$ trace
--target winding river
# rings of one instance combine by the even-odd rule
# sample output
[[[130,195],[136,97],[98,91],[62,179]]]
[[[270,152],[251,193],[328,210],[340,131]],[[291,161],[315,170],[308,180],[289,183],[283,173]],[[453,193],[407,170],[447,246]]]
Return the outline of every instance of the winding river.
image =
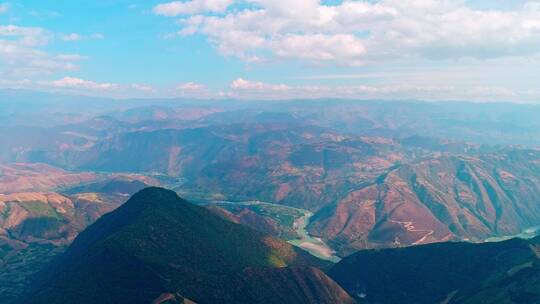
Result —
[[[335,251],[330,248],[321,238],[311,236],[307,230],[307,226],[309,225],[311,219],[314,214],[308,210],[270,203],[257,201],[236,202],[224,201],[217,201],[214,203],[227,204],[232,204],[249,206],[256,205],[265,205],[292,209],[304,215],[295,219],[293,226],[293,229],[297,234],[299,238],[287,241],[291,244],[300,248],[321,259],[337,262],[341,259],[335,255]]]
[[[296,219],[294,223],[294,229],[297,233],[299,237],[294,240],[290,240],[289,243],[301,248],[315,256],[322,259],[334,262],[339,262],[340,258],[336,256],[334,251],[320,238],[314,237],[310,235],[306,228],[309,224],[310,220],[313,215],[310,211],[303,210],[304,214],[302,217]]]
[[[524,230],[520,233],[515,235],[498,237],[492,237],[485,240],[485,242],[497,242],[506,240],[514,238],[530,239],[540,235],[540,226],[536,226]]]

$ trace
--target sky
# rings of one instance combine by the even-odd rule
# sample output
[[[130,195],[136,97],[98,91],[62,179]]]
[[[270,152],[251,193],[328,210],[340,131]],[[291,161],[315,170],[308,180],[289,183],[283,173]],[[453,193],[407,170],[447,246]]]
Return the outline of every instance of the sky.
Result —
[[[37,0],[4,2],[0,1],[0,88],[20,89],[124,98],[166,97],[204,99],[299,99],[322,98],[464,101],[499,101],[540,103],[540,1],[500,0],[339,0],[237,0],[143,1],[103,0],[87,1],[65,0],[49,1]]]

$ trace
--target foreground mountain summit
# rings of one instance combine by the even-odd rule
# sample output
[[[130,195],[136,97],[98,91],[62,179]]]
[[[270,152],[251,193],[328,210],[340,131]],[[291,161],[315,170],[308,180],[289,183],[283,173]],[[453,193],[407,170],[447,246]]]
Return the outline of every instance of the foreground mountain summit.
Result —
[[[39,277],[31,290],[20,302],[25,303],[247,303],[354,303],[351,297],[332,280],[316,267],[326,266],[325,262],[319,260],[285,242],[225,220],[209,211],[180,199],[174,192],[158,188],[147,188],[136,194],[120,208],[104,216],[80,234],[66,252],[50,265]]]

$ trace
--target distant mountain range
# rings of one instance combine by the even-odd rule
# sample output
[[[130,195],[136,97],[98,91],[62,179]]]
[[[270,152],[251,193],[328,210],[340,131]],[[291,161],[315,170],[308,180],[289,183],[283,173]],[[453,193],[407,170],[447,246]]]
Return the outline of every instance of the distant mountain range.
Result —
[[[344,258],[361,250],[405,247],[452,241],[470,241],[475,243],[516,235],[540,223],[540,107],[536,105],[322,100],[312,101],[270,101],[114,100],[75,96],[0,90],[0,205],[0,293],[11,299],[18,295],[30,276],[57,253],[62,252],[87,227],[103,215],[121,206],[131,195],[148,186],[161,186],[171,189],[188,200],[207,207],[215,218],[256,229],[258,235],[267,235],[297,244],[308,238],[318,244],[335,259]],[[318,271],[287,260],[285,270],[265,263],[263,271],[250,270],[243,275],[259,282],[275,277],[277,294],[295,282],[310,282],[326,287],[329,279]],[[379,297],[360,297],[355,289],[342,284],[358,302],[379,303]],[[196,295],[182,293],[167,286],[164,297],[198,299]],[[452,301],[477,298],[460,287]],[[235,277],[233,281],[245,289],[262,290]],[[333,285],[323,298],[341,294]],[[482,282],[491,295],[494,281]],[[308,296],[309,292],[301,288],[293,297]],[[234,270],[251,268],[251,262]],[[301,223],[303,239],[297,231]],[[254,201],[264,204],[245,204]]]
[[[307,209],[316,213],[308,227],[311,233],[326,240],[343,256],[363,248],[390,247],[450,240],[474,240],[518,234],[523,230],[540,224],[540,210],[535,203],[540,196],[538,149],[534,149],[535,115],[540,112],[535,106],[502,104],[488,105],[463,103],[456,107],[436,103],[354,102],[332,101],[307,103],[322,107],[317,112],[307,105],[291,102],[279,102],[280,108],[259,103],[249,104],[244,102],[165,105],[161,101],[156,105],[126,101],[107,112],[81,121],[45,127],[9,126],[0,136],[4,144],[0,149],[0,160],[47,164],[71,171],[71,179],[79,178],[85,184],[83,172],[134,173],[146,175],[159,174],[173,179],[163,184],[191,199],[240,201],[259,200]],[[530,147],[494,144],[528,142]],[[13,187],[14,181],[1,183],[0,189]]]
[[[537,150],[511,147],[490,147],[418,137],[391,139],[379,137],[346,137],[320,127],[301,127],[289,128],[258,125],[233,125],[226,128],[209,127],[193,129],[131,132],[100,141],[87,150],[68,152],[73,154],[66,158],[66,150],[61,159],[70,161],[68,165],[52,160],[48,162],[80,170],[95,171],[151,173],[156,171],[169,176],[180,176],[187,181],[174,189],[190,197],[211,200],[260,200],[308,209],[316,213],[309,227],[311,232],[328,240],[340,254],[346,255],[359,249],[419,244],[440,241],[469,239],[478,240],[496,236],[512,235],[540,223],[540,209],[536,203],[540,198],[540,154]]]

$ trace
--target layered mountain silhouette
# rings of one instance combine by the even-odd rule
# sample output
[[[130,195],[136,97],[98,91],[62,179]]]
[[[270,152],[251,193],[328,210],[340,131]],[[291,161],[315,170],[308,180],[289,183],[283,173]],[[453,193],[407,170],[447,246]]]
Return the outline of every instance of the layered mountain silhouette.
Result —
[[[501,242],[475,244],[469,243],[440,243],[403,248],[360,251],[344,259],[332,268],[328,274],[361,303],[416,303],[420,304],[445,303],[512,303],[529,304],[540,303],[540,237],[531,240],[513,239]]]
[[[313,118],[310,110],[277,113],[264,111],[216,113],[183,126],[175,119],[168,122],[156,118],[170,112],[157,108],[148,108],[150,121],[138,119],[146,116],[141,109],[125,112],[114,119],[101,116],[77,125],[66,125],[46,132],[58,132],[55,146],[37,139],[26,143],[18,141],[30,137],[11,132],[1,133],[7,161],[45,162],[68,170],[96,172],[128,172],[149,175],[159,173],[163,178],[183,180],[162,184],[182,192],[183,196],[193,199],[236,201],[258,200],[306,209],[316,214],[308,228],[311,234],[323,238],[341,257],[361,249],[421,244],[454,240],[479,240],[516,234],[540,223],[540,209],[536,203],[540,198],[540,155],[539,150],[516,146],[497,147],[479,144],[489,142],[492,136],[469,142],[443,133],[429,134],[440,120],[432,121],[432,116],[420,114],[432,106],[420,105],[413,121],[401,121],[401,112],[409,109],[396,104],[380,105],[375,116],[362,106],[353,115],[337,106],[328,107],[324,117]],[[85,181],[86,175],[60,173],[36,179],[47,186],[55,175]],[[462,128],[473,125],[448,121],[439,131],[449,132],[451,126]],[[25,184],[26,177],[4,182],[3,189]],[[467,134],[490,134],[493,122],[472,132]],[[516,137],[520,128],[508,129],[504,123],[496,134],[502,135],[504,130]],[[476,105],[468,105],[470,114],[484,116]],[[360,121],[363,116],[370,122],[345,131]],[[503,119],[500,108],[493,117],[496,121]],[[536,129],[531,128],[530,139],[536,140]],[[116,119],[127,120],[116,127]],[[103,128],[108,129],[106,136],[99,132]],[[38,134],[32,137],[49,138]]]
[[[208,127],[191,129],[130,132],[102,140],[90,149],[76,152],[70,167],[88,170],[121,171],[144,173],[156,171],[164,174],[186,178],[180,189],[188,197],[236,201],[259,200],[310,210],[316,214],[309,227],[311,233],[327,241],[342,257],[357,250],[402,245],[412,245],[453,240],[481,240],[491,237],[514,235],[540,223],[540,209],[536,203],[540,198],[540,151],[516,147],[487,147],[418,136],[399,139],[380,137],[348,137],[327,129],[306,126],[294,128],[236,124],[225,128]]]
[[[159,188],[146,188],[136,194],[126,203],[114,211],[103,216],[79,235],[65,253],[58,258],[38,276],[28,294],[21,299],[21,303],[237,303],[354,303],[353,299],[340,287],[316,267],[327,267],[326,263],[285,242],[243,226],[228,221],[204,208],[193,205],[179,198],[175,192]]]

